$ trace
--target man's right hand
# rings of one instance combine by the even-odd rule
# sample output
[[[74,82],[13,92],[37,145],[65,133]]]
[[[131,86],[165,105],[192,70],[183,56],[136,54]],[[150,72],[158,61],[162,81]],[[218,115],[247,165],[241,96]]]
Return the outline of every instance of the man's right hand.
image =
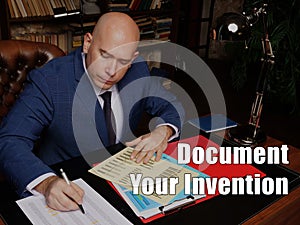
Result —
[[[61,211],[65,211],[78,210],[79,208],[77,204],[75,203],[82,204],[84,193],[84,192],[79,186],[72,182],[71,181],[69,186],[63,179],[58,177],[59,176],[50,176],[36,186],[34,189],[39,192],[45,196],[47,205],[51,208],[57,210]],[[71,200],[73,199],[74,201]]]

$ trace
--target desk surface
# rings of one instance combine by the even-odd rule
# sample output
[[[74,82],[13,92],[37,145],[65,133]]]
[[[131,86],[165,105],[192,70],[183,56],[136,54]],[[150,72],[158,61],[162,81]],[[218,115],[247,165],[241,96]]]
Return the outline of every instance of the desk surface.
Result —
[[[282,224],[286,225],[291,224],[291,225],[299,223],[300,217],[299,211],[300,205],[300,187],[298,187],[292,191],[288,195],[281,198],[245,222],[243,223],[244,225],[261,224]],[[300,150],[293,147],[289,145],[289,158],[290,164],[286,167],[300,173]],[[273,138],[268,137],[265,146],[280,146],[284,143]],[[0,220],[0,225],[5,225],[1,219]],[[186,216],[190,214],[184,214]]]
[[[266,224],[281,225],[292,225],[299,224],[300,218],[299,210],[300,208],[300,187],[298,187],[295,189],[286,196],[280,199],[256,215],[244,223],[244,225],[255,225],[259,224],[262,225]],[[289,160],[290,164],[285,166],[290,169],[300,173],[300,150],[292,146],[289,146]],[[285,143],[270,137],[269,136],[266,142],[266,146],[279,146]]]
[[[291,192],[286,196],[283,197],[255,215],[245,222],[244,221],[243,225],[267,225],[271,224],[276,225],[292,225],[299,224],[300,218],[299,210],[300,206],[300,186],[299,186]],[[289,145],[288,157],[290,164],[288,165],[283,165],[287,168],[300,173],[300,149],[294,147]],[[268,136],[267,139],[263,145],[263,147],[272,146],[280,146],[286,143],[276,139]],[[220,131],[217,135],[221,136],[225,136],[225,138],[228,138],[226,131]]]

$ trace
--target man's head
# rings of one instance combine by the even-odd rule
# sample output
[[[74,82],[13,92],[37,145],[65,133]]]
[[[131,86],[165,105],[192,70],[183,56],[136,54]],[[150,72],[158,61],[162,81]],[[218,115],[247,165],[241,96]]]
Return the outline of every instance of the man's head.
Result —
[[[83,50],[86,54],[86,65],[90,76],[94,83],[100,88],[106,90],[123,78],[132,62],[138,55],[136,48],[139,40],[139,29],[135,22],[126,14],[115,12],[111,12],[103,15],[98,21],[94,29],[93,34],[87,33],[84,38]]]

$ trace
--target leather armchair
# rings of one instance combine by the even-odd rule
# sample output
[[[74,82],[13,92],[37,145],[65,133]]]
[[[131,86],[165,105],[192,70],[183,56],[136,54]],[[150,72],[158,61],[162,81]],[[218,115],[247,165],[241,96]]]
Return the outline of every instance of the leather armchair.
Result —
[[[0,40],[0,124],[3,117],[7,114],[17,98],[20,93],[23,89],[24,82],[26,79],[27,75],[32,69],[43,66],[46,63],[53,58],[65,55],[65,54],[61,49],[54,45],[44,43],[27,41],[19,40]],[[4,175],[0,174],[0,181],[3,180],[3,176]]]
[[[26,79],[28,73],[33,69],[42,66],[50,60],[56,57],[63,56],[64,52],[59,48],[57,46],[45,43],[27,41],[19,40],[0,40],[0,124],[2,119],[8,112],[11,107],[14,103],[20,93],[23,89],[24,82]]]

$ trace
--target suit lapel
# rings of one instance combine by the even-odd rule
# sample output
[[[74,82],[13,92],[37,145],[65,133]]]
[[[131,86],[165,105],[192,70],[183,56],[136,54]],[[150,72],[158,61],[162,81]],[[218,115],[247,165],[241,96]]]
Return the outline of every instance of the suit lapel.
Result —
[[[76,101],[78,106],[76,108],[81,111],[82,111],[83,119],[85,119],[87,115],[93,122],[91,123],[86,123],[86,127],[85,130],[89,133],[96,128],[97,133],[101,140],[104,146],[108,146],[108,138],[103,111],[99,103],[92,86],[89,80],[87,75],[84,71],[82,59],[82,47],[76,50],[74,59],[75,67],[75,78],[76,86],[75,84],[76,90],[75,95]],[[93,125],[94,127],[90,127],[90,131],[88,131],[88,126],[90,126]]]
[[[80,124],[80,126],[77,125],[76,128],[80,130],[76,132],[79,134],[77,136],[74,130],[74,135],[78,137],[86,143],[89,142],[88,145],[94,146],[98,147],[96,149],[107,146],[108,142],[108,138],[106,128],[103,111],[100,105],[90,82],[86,74],[84,74],[81,79],[77,87],[74,98],[73,107],[73,111],[72,115],[73,119],[73,123]],[[96,147],[92,147],[93,149]]]

